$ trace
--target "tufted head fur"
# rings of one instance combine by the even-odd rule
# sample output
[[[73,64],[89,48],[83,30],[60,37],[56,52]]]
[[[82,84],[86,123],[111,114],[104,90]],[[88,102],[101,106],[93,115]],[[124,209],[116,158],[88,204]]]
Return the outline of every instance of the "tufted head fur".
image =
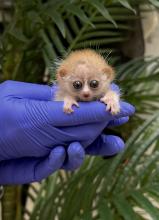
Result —
[[[62,61],[57,70],[56,75],[57,80],[60,88],[64,93],[68,93],[71,96],[75,97],[79,100],[84,101],[90,101],[94,99],[96,99],[102,96],[106,91],[113,80],[115,75],[113,68],[109,65],[108,64],[102,56],[93,50],[89,49],[82,49],[84,50],[79,50],[72,52]]]

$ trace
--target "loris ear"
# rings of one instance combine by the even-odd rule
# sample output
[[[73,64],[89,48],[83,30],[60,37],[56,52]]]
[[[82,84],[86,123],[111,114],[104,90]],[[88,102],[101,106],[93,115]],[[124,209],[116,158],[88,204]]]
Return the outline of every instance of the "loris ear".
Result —
[[[66,76],[67,74],[67,70],[63,68],[58,70],[56,75],[57,79],[60,79]]]
[[[115,73],[114,69],[110,66],[105,67],[103,70],[102,70],[104,74],[106,74],[108,80],[113,81],[115,77]]]

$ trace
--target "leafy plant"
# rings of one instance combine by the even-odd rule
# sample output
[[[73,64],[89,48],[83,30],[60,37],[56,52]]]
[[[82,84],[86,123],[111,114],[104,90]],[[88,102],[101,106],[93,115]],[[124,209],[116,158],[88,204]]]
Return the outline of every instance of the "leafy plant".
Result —
[[[130,120],[130,122],[116,129],[117,132],[127,139],[132,133],[134,129],[136,129],[141,123],[155,112],[158,108],[159,97],[158,96],[159,88],[158,90],[159,72],[159,57],[152,58],[148,57],[141,57],[130,61],[125,64],[119,65],[117,68],[117,84],[120,86],[122,95],[121,98],[131,103],[135,106],[136,110],[136,114]]]
[[[150,198],[154,198],[154,201],[158,201],[158,191],[159,187],[158,176],[158,159],[159,155],[158,146],[159,129],[158,131],[159,121],[159,112],[157,112],[151,117],[140,127],[133,134],[127,142],[125,151],[119,155],[112,159],[106,160],[99,158],[87,159],[80,170],[71,174],[61,172],[48,178],[41,186],[33,211],[30,215],[30,220],[37,219],[55,219],[55,215],[61,220],[68,218],[69,219],[118,219],[141,219],[141,213],[134,207],[139,207],[149,214],[152,218],[157,220],[159,217],[159,211],[155,208],[155,204],[151,202]]]
[[[34,82],[41,81],[46,67],[50,70],[50,73],[53,77],[54,71],[52,64],[57,58],[73,49],[78,49],[82,47],[91,47],[93,48],[100,47],[102,53],[106,53],[106,55],[112,50],[112,55],[118,53],[114,61],[114,62],[120,59],[117,47],[120,43],[128,39],[127,33],[134,30],[127,22],[138,18],[133,9],[128,2],[122,1],[91,1],[87,0],[82,2],[77,0],[73,1],[68,0],[56,1],[48,1],[44,2],[35,0],[31,1],[24,1],[16,0],[15,9],[15,14],[11,23],[6,29],[3,36],[3,60],[2,64],[3,68],[3,80],[10,79]],[[133,2],[134,7],[140,4],[140,0],[137,4]]]
[[[136,206],[141,207],[149,213],[154,219],[158,219],[158,211],[149,199],[153,197],[157,202],[158,198],[158,177],[157,173],[158,169],[157,162],[158,153],[157,149],[158,143],[158,112],[133,134],[138,125],[144,120],[143,116],[148,117],[156,111],[158,98],[155,90],[157,85],[158,75],[158,58],[153,59],[149,58],[145,60],[141,58],[123,65],[121,65],[121,58],[120,43],[128,40],[129,36],[134,30],[130,22],[141,18],[136,13],[140,4],[144,3],[158,5],[158,0],[142,0],[136,1],[110,0],[106,1],[88,0],[83,1],[75,0],[54,0],[42,1],[34,0],[30,1],[26,0],[16,0],[14,4],[15,12],[11,23],[7,26],[3,35],[1,47],[3,76],[1,80],[11,79],[32,82],[42,82],[44,71],[49,70],[52,79],[54,75],[54,69],[52,64],[60,57],[74,49],[78,49],[84,47],[91,47],[97,49],[106,57],[111,53],[109,61],[117,66],[118,76],[118,82],[124,91],[126,100],[135,105],[137,110],[137,114],[130,123],[118,129],[124,137],[133,136],[128,140],[126,151],[114,158],[106,161],[99,158],[88,158],[81,169],[74,173],[66,173],[61,171],[55,174],[42,183],[38,192],[32,185],[32,188],[37,196],[34,198],[29,192],[28,197],[32,199],[34,203],[34,208],[32,213],[25,209],[25,213],[30,219],[52,219],[58,216],[60,220],[68,218],[72,220],[87,219],[141,219],[140,214],[133,208]],[[3,220],[22,219],[23,213],[22,206],[19,198],[19,206],[10,197],[11,194],[20,198],[22,191],[21,187],[19,188],[6,189],[9,193],[4,197],[4,201],[10,201],[5,204],[3,201]],[[147,155],[147,150],[149,146],[153,146],[152,155]],[[128,158],[128,165],[125,164]]]
[[[95,219],[127,219],[143,219],[141,210],[157,220],[159,217],[159,212],[154,205],[159,199],[158,195],[159,183],[158,168],[159,146],[159,113],[157,110],[157,106],[153,105],[156,101],[157,93],[154,92],[154,97],[150,92],[150,88],[155,87],[154,81],[158,76],[159,65],[158,58],[145,60],[140,59],[132,61],[119,67],[118,72],[118,79],[125,90],[129,85],[131,94],[131,97],[128,90],[129,101],[135,104],[137,100],[137,112],[144,112],[147,119],[144,124],[137,129],[134,125],[132,134],[126,143],[125,151],[112,159],[104,160],[102,158],[88,157],[80,170],[71,173],[60,171],[50,177],[42,183],[40,190],[35,194],[38,196],[33,199],[34,203],[34,207],[31,213],[27,211],[30,220],[38,219],[40,220],[54,218],[62,220],[67,218],[72,220]],[[136,97],[137,93],[142,94],[143,91],[148,101],[152,101],[147,105],[143,103],[145,99],[142,95]],[[151,109],[152,117],[147,117],[147,113],[146,109]],[[136,68],[137,72],[134,78],[131,74]],[[137,120],[141,122],[136,114]],[[149,80],[151,75],[153,80]]]

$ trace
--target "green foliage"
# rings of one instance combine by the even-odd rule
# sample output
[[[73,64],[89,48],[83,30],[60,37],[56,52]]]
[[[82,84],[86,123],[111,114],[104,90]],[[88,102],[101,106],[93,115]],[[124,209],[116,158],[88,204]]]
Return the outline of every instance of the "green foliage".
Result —
[[[159,1],[157,0],[150,0],[148,1],[156,7],[159,7]]]
[[[123,93],[123,99],[135,105],[137,113],[128,124],[120,127],[116,130],[125,137],[130,137],[126,144],[126,150],[115,158],[107,160],[95,157],[87,158],[81,169],[73,173],[60,171],[42,182],[39,192],[32,186],[36,197],[28,193],[28,197],[34,202],[34,207],[32,212],[26,209],[25,214],[32,220],[55,219],[56,215],[61,220],[67,219],[73,220],[98,219],[103,220],[142,219],[141,214],[135,207],[141,208],[146,212],[154,219],[159,219],[159,212],[149,198],[159,201],[159,187],[158,162],[159,133],[158,129],[159,125],[159,113],[156,111],[158,107],[156,103],[159,101],[157,83],[159,79],[159,58],[139,58],[121,65],[121,56],[119,47],[120,43],[127,41],[129,34],[135,31],[130,24],[133,20],[140,19],[136,12],[139,5],[143,3],[152,4],[158,8],[158,0],[131,0],[127,1],[123,0],[86,0],[82,1],[76,0],[50,0],[46,1],[32,0],[15,0],[14,7],[15,12],[12,20],[5,30],[0,47],[0,53],[3,71],[3,76],[2,80],[10,79],[33,82],[41,82],[45,70],[48,68],[53,79],[55,69],[52,64],[60,57],[75,49],[79,49],[85,47],[90,47],[96,49],[104,55],[110,63],[115,64],[117,71],[117,81],[122,89]],[[10,201],[5,207],[4,220],[8,218],[8,214],[14,219],[21,219],[22,214],[21,205],[17,206],[13,200],[7,194],[4,201]],[[11,213],[11,206],[7,209],[8,204],[14,205]],[[143,125],[139,126],[145,119],[147,119]],[[16,195],[13,189],[12,194]]]
[[[133,60],[124,65],[120,65],[117,76],[121,89],[123,88],[123,93],[126,93],[124,97],[126,100],[132,102],[137,108],[137,113],[138,115],[145,114],[143,115],[152,114],[158,107],[155,103],[159,102],[159,98],[157,93],[158,89],[159,73],[159,58],[157,57],[155,58],[141,58]]]
[[[104,219],[126,219],[141,219],[141,213],[134,207],[139,207],[149,214],[152,218],[157,220],[159,217],[159,212],[149,198],[153,197],[154,201],[158,200],[159,179],[155,174],[158,170],[159,145],[158,144],[159,132],[158,128],[159,124],[159,112],[157,111],[154,115],[147,120],[143,125],[136,130],[127,142],[125,151],[113,159],[105,160],[96,157],[87,159],[81,169],[73,173],[65,173],[61,171],[50,177],[46,181],[42,183],[33,211],[30,215],[30,220],[32,220],[36,218],[40,220],[53,218],[57,215],[60,220],[67,219]]]
[[[107,54],[112,50],[112,56],[117,55],[114,62],[120,59],[117,47],[120,43],[128,39],[128,32],[133,31],[129,24],[130,21],[138,18],[132,7],[140,4],[139,0],[137,4],[133,2],[131,6],[123,1],[105,1],[87,0],[82,2],[77,0],[73,1],[69,0],[53,1],[46,1],[45,3],[36,0],[30,1],[15,0],[15,12],[12,21],[5,30],[2,40],[3,62],[2,60],[3,74],[3,80],[10,79],[33,82],[40,82],[47,66],[52,77],[54,74],[54,68],[52,68],[52,64],[57,58],[71,51],[71,50],[85,47],[100,48],[103,54]]]
[[[121,65],[117,66],[117,83],[120,87],[122,96],[121,95],[122,99],[127,101],[134,105],[136,109],[136,115],[131,118],[130,122],[116,129],[116,131],[126,138],[130,136],[134,129],[138,127],[143,121],[154,113],[158,108],[159,97],[158,95],[159,91],[158,87],[159,77],[159,57],[154,58],[146,57],[144,58],[137,58],[126,63]]]
[[[2,215],[2,219],[5,220],[11,220],[15,219],[17,220],[21,220],[22,215],[22,204],[20,203],[19,202],[21,198],[20,199],[21,193],[21,186],[11,187],[13,186],[5,186],[5,196],[2,197],[2,211],[3,209]],[[15,199],[16,197],[16,201]]]

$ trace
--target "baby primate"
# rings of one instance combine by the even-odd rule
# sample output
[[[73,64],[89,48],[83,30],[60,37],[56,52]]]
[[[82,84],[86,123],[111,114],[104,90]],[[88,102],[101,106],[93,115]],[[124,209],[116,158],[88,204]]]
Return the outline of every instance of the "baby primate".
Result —
[[[86,101],[99,100],[107,105],[105,109],[113,114],[117,114],[120,110],[119,100],[120,98],[118,94],[111,90],[110,84],[113,80],[115,76],[114,70],[105,60],[102,56],[93,50],[89,49],[82,49],[84,50],[79,50],[72,52],[62,61],[57,69],[56,76],[59,88],[55,96],[55,101],[64,101],[64,112],[69,113],[73,112],[72,105],[79,107],[78,101]]]

